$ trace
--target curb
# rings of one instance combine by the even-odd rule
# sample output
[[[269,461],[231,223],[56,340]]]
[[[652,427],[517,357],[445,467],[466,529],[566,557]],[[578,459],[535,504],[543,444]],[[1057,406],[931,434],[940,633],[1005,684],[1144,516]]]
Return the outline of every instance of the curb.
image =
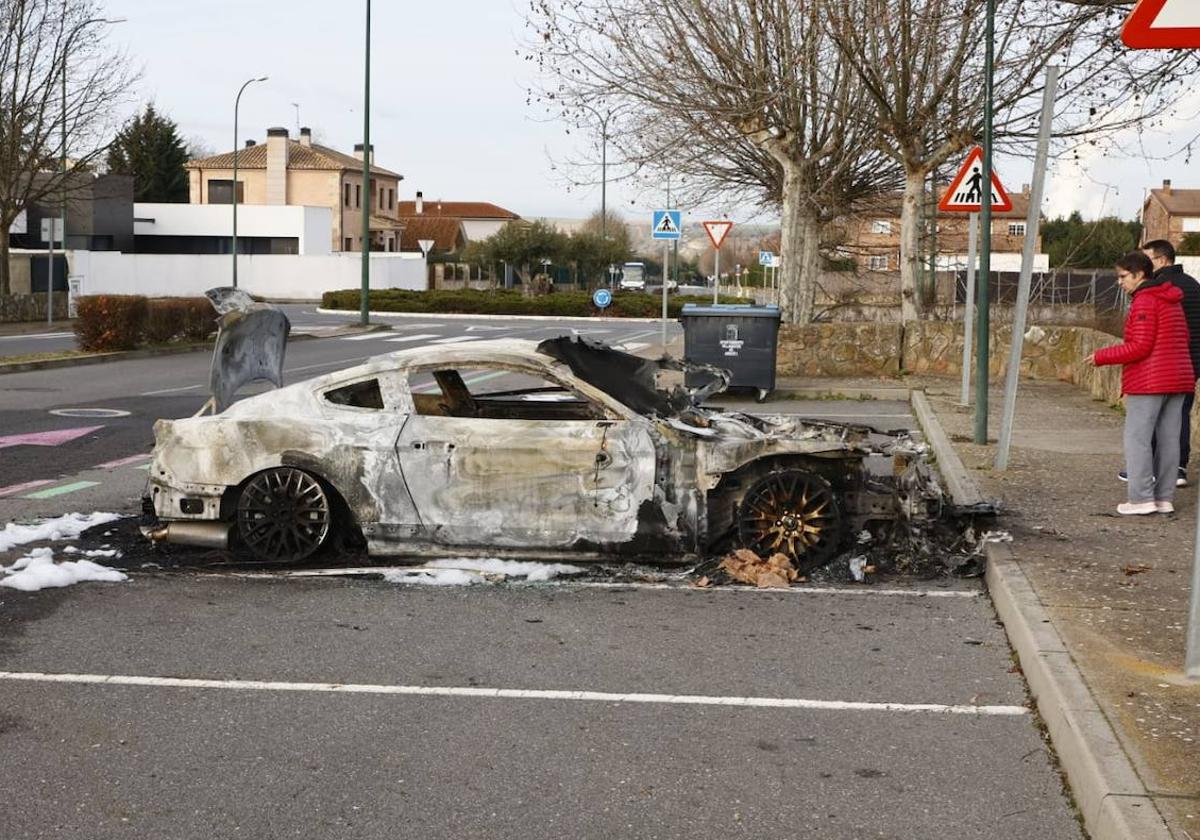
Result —
[[[987,566],[985,581],[997,612],[1009,638],[1063,768],[1091,840],[1172,840],[1170,831],[1070,655],[1037,594],[1015,560],[1010,546],[991,542],[986,546]]]
[[[134,359],[176,355],[200,351],[211,352],[214,345],[210,343],[185,346],[169,347],[99,353],[63,358],[14,363],[0,363],[0,375],[24,372],[90,365]],[[289,336],[288,343],[335,336],[316,336],[305,333]]]
[[[808,387],[803,386],[793,387],[783,386],[772,391],[772,395],[788,398],[817,400],[836,399],[858,401],[910,401],[911,392],[909,388],[894,386],[867,386],[844,388],[823,388],[818,386]]]
[[[1172,840],[1172,834],[1126,754],[1106,716],[1096,702],[1044,606],[1006,543],[987,542],[985,579],[988,591],[1045,725],[1091,840]],[[913,391],[911,405],[937,459],[937,465],[956,504],[969,505],[984,501],[977,484],[966,470],[922,391]]]
[[[589,323],[593,324],[606,322],[631,323],[660,323],[662,318],[623,318],[599,316],[584,317],[578,316],[512,315],[412,312],[384,312],[368,311],[368,318],[462,319],[481,320],[524,320]],[[330,315],[344,315],[353,314],[353,310],[339,310],[316,307],[316,313]],[[677,321],[673,317],[668,321]]]

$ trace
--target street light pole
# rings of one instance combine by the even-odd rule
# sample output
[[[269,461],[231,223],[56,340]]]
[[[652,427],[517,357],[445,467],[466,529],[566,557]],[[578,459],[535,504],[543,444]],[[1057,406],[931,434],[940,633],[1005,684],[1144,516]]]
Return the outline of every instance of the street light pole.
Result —
[[[601,215],[601,233],[603,241],[607,239],[606,187],[607,175],[607,156],[606,152],[608,132],[608,125],[611,118],[622,106],[606,110],[603,115],[596,109],[581,103],[579,107],[595,116],[600,123],[601,131],[602,153]]]
[[[67,131],[67,64],[70,48],[76,35],[87,26],[98,23],[114,24],[125,22],[125,18],[111,18],[88,18],[80,24],[70,33],[64,44],[62,59],[61,83],[62,112],[60,158],[60,232],[64,258],[67,250],[65,241],[66,223]],[[50,260],[47,270],[47,323],[52,323],[53,313],[53,251],[54,233],[52,224],[50,240]]]
[[[986,445],[988,437],[988,414],[990,298],[989,290],[991,253],[993,145],[994,69],[994,29],[996,0],[988,0],[986,8],[984,134],[983,187],[981,199],[981,245],[979,283],[977,306],[976,351],[976,408],[974,428],[974,443]]]
[[[231,243],[232,259],[232,288],[238,288],[238,273],[237,218],[238,196],[238,174],[239,136],[238,119],[241,95],[251,83],[266,81],[268,76],[247,79],[242,85],[235,99],[234,132],[233,171],[231,202],[232,206],[232,239]]]
[[[365,327],[369,322],[370,236],[369,231],[370,191],[370,162],[371,158],[370,133],[370,86],[371,10],[371,0],[366,0],[365,7],[364,95],[363,165],[362,242],[361,273],[360,323]]]

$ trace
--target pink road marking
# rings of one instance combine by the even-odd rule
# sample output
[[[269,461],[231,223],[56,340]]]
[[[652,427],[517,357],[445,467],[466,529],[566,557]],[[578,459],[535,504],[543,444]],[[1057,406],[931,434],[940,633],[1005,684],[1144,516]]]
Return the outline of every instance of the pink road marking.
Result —
[[[149,459],[152,456],[148,453],[143,454],[139,454],[95,465],[94,469],[114,469],[120,467],[125,466]]]
[[[5,487],[0,487],[0,497],[4,497],[16,494],[20,492],[55,483],[53,480],[37,480],[13,485]]]
[[[34,433],[29,433],[0,437],[0,449],[21,445],[44,446],[57,446],[71,441],[103,428],[103,425]]]

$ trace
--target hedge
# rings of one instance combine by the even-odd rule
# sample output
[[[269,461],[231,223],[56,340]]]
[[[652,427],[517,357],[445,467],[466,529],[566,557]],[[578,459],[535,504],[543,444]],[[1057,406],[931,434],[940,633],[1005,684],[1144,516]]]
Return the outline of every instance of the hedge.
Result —
[[[202,341],[216,329],[216,314],[207,298],[183,298],[149,299],[142,296],[122,295],[100,295],[79,297],[74,328],[79,349],[92,352],[131,350],[147,344],[164,344],[177,341]]]
[[[590,293],[581,291],[556,292],[539,296],[527,296],[514,290],[443,290],[419,291],[385,289],[371,291],[370,310],[380,312],[444,313],[504,315],[542,315],[572,317],[600,316],[601,311],[593,305]],[[615,293],[612,305],[602,312],[608,317],[656,317],[661,315],[661,297],[643,292]],[[357,288],[324,292],[321,308],[358,311],[360,307],[360,292]],[[668,299],[668,315],[677,318],[685,304],[711,304],[712,296],[687,296],[671,295]],[[721,295],[720,302],[728,304],[747,303],[748,299]]]

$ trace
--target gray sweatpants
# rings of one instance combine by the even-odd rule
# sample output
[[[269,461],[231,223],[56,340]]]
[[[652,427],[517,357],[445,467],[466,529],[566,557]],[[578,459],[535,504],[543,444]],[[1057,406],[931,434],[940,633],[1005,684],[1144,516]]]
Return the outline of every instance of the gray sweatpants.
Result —
[[[1125,416],[1124,444],[1128,482],[1128,498],[1129,502],[1166,501],[1173,500],[1179,463],[1179,440],[1184,394],[1147,394],[1125,396]],[[1158,446],[1152,446],[1152,441],[1156,441]]]

